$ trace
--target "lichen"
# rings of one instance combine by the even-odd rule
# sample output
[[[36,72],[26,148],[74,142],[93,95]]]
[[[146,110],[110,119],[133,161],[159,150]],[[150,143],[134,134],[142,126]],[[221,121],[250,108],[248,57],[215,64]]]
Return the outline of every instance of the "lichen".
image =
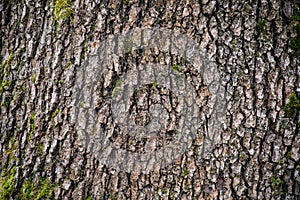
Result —
[[[294,30],[296,33],[296,37],[292,38],[291,41],[290,45],[294,52],[295,57],[300,55],[300,22],[299,24],[300,20],[300,12],[296,12],[291,18],[292,21],[296,22],[296,25],[294,26]]]
[[[30,128],[28,141],[29,139],[30,141],[34,132],[35,126],[35,113],[31,114],[31,115],[28,120],[28,121]]]
[[[126,5],[128,5],[129,4],[129,0],[123,0],[123,4]]]
[[[57,0],[53,2],[54,6],[54,21],[63,20],[70,17],[71,16],[73,12],[72,3],[70,0]]]
[[[258,33],[259,34],[264,33],[262,34],[266,34],[267,30],[266,31],[266,26],[265,26],[267,21],[265,20],[259,20],[257,23],[256,29]]]
[[[172,67],[172,71],[173,70],[179,73],[183,72],[183,69],[180,68],[178,64],[174,64]]]
[[[32,78],[32,82],[35,83],[36,81],[37,75],[34,71]]]
[[[4,81],[0,80],[0,93],[4,93],[3,92],[5,88],[6,87],[10,87],[11,83],[10,81]]]
[[[51,199],[52,193],[53,192],[56,185],[52,183],[47,179],[40,179],[38,183],[36,184],[30,179],[29,179],[22,184],[21,189],[19,195],[20,199],[28,200],[35,199],[37,200],[42,199]]]
[[[15,178],[16,172],[16,168],[15,166],[8,170],[6,168],[2,174],[0,181],[0,199],[5,200],[10,198],[14,190],[16,181]]]
[[[119,77],[114,81],[113,86],[112,96],[114,97],[115,96],[117,92],[121,91],[121,87],[123,83],[123,80]]]
[[[281,189],[285,183],[283,179],[282,181],[279,177],[273,176],[272,175],[271,180],[273,188],[277,189]]]
[[[157,82],[153,82],[151,88],[153,90],[157,89],[158,83]]]
[[[51,118],[51,119],[54,124],[54,120],[57,115],[60,111],[61,110],[57,109],[52,113]]]
[[[300,102],[295,93],[292,93],[289,98],[288,103],[286,104],[282,107],[285,113],[285,116],[290,118],[294,118],[296,115],[299,110],[300,112]]]
[[[1,62],[1,66],[0,69],[3,70],[2,73],[4,75],[6,75],[10,73],[11,65],[12,62],[14,58],[15,57],[13,53],[10,53],[7,59],[7,60],[2,63]]]
[[[22,183],[20,189],[16,189],[16,165],[9,170],[4,170],[1,177],[0,182],[0,199],[3,200],[10,199],[13,197],[13,193],[15,193],[15,199],[29,200],[36,199],[34,200],[47,199],[51,199],[52,195],[52,193],[54,190],[56,186],[57,185],[52,183],[47,179],[40,179],[36,185],[31,179],[29,179]]]

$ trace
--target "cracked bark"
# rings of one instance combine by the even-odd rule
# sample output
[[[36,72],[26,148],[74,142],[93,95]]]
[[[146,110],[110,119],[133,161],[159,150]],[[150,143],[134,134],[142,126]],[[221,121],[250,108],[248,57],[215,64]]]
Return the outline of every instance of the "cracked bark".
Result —
[[[0,3],[1,15],[1,81],[10,83],[4,86],[0,98],[1,102],[0,171],[3,177],[4,170],[16,166],[17,170],[12,198],[17,199],[23,181],[32,178],[36,183],[41,176],[58,185],[51,195],[56,199],[85,199],[89,197],[93,199],[161,199],[296,199],[300,197],[299,154],[300,145],[299,124],[299,112],[294,119],[285,118],[281,108],[287,101],[290,94],[299,89],[299,68],[297,59],[292,56],[292,51],[289,47],[289,38],[293,36],[290,6],[297,10],[297,3],[276,0],[230,1],[148,1],[79,1],[72,2],[73,11],[71,16],[55,21],[53,15],[54,5],[49,1],[13,1]],[[221,133],[222,141],[204,158],[198,159],[200,153],[197,144],[197,139],[184,155],[172,165],[156,170],[150,174],[117,172],[99,164],[98,160],[83,146],[71,118],[73,88],[77,70],[81,67],[86,57],[97,48],[98,44],[109,36],[135,28],[135,27],[165,27],[188,35],[195,39],[217,65],[219,71],[225,81],[227,110],[227,129]],[[154,61],[159,58],[172,60],[171,65],[179,62],[176,56],[154,51],[144,55],[138,52],[131,52],[125,60],[129,63],[142,59]],[[142,150],[142,145],[125,138],[120,134],[115,138],[125,149],[140,145],[136,150]],[[136,103],[132,109],[143,117],[141,108]],[[155,92],[162,92],[162,88],[157,87]],[[256,28],[262,23],[262,29]],[[112,92],[112,88],[107,88],[108,92]],[[11,144],[14,139],[15,147]],[[146,87],[144,92],[150,91]]]

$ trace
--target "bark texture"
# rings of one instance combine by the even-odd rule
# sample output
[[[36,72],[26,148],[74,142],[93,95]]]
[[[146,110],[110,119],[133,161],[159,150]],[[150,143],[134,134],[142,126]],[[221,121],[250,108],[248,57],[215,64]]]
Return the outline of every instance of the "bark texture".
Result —
[[[129,0],[117,1],[66,0],[48,1],[0,1],[1,37],[0,99],[1,103],[0,126],[0,156],[1,164],[0,195],[1,199],[168,199],[300,199],[300,158],[299,107],[295,107],[296,111],[287,118],[282,108],[293,93],[299,96],[300,88],[299,78],[300,72],[298,60],[290,46],[290,38],[297,36],[293,29],[296,22],[290,18],[298,9],[297,2],[280,0],[220,1]],[[197,139],[202,136],[200,132],[184,155],[171,165],[154,170],[151,174],[119,172],[101,165],[95,156],[84,146],[72,119],[72,99],[76,74],[90,53],[94,52],[99,44],[109,36],[130,30],[137,27],[164,27],[190,36],[207,52],[211,60],[215,62],[224,82],[226,93],[226,129],[220,135],[222,139],[209,154],[200,158]],[[147,52],[139,52],[129,51],[124,57],[124,65],[143,61],[164,62],[169,59],[171,66],[178,63],[185,64],[177,56],[154,50]],[[173,95],[158,86],[153,94],[146,86],[136,93],[135,99],[148,94],[148,103],[155,100],[151,95],[157,94],[166,99]],[[133,151],[143,151],[143,147],[118,133],[112,140]],[[147,123],[146,108],[135,103],[132,108],[132,113],[138,113],[135,121],[140,124]],[[113,83],[117,80],[113,77],[108,80],[108,84],[98,86],[108,93],[113,91]],[[99,112],[103,117],[101,123],[108,123],[110,115],[100,105]],[[113,68],[111,73],[117,76],[119,72]]]

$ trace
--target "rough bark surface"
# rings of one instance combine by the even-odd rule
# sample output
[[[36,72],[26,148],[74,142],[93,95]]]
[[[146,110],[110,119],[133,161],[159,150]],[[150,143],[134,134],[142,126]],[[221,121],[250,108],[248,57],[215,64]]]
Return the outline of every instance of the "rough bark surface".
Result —
[[[1,103],[0,126],[0,155],[1,165],[0,196],[5,199],[47,198],[64,199],[300,199],[300,156],[299,109],[293,117],[287,118],[282,108],[288,101],[289,96],[300,91],[298,59],[293,54],[289,46],[291,37],[296,37],[293,28],[295,24],[290,18],[298,7],[297,3],[277,0],[225,1],[178,1],[168,0],[80,1],[16,1],[0,2],[1,18],[1,38],[0,99]],[[99,164],[97,158],[84,146],[72,120],[72,99],[76,74],[90,53],[94,52],[99,44],[109,36],[130,30],[137,27],[163,27],[191,36],[208,54],[210,59],[215,62],[223,79],[226,92],[226,129],[220,135],[222,139],[206,157],[199,157],[197,136],[192,144],[182,157],[171,165],[156,170],[149,174],[120,172]],[[147,52],[130,52],[122,58],[128,65],[138,62],[171,60],[170,65],[181,63],[180,58],[163,52],[154,50]],[[148,94],[148,103],[155,98],[150,95],[173,96],[158,86],[154,94],[145,86],[134,98]],[[136,102],[131,109],[139,114],[135,123],[147,123],[147,117],[142,115],[147,112],[147,106],[140,107]],[[112,139],[128,150],[138,143],[122,136],[120,133]],[[103,115],[101,123],[108,123],[110,114],[100,107],[98,112]],[[108,78],[107,87],[100,85],[107,93],[112,92],[113,78]],[[143,151],[143,147],[135,147],[131,151]],[[119,72],[112,68],[112,72],[117,76]]]

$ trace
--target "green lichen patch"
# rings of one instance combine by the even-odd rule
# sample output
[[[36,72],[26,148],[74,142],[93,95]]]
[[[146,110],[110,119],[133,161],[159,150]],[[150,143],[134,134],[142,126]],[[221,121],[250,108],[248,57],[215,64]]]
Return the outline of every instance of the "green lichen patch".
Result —
[[[10,199],[15,188],[16,181],[15,179],[16,171],[16,167],[14,166],[9,170],[5,169],[2,174],[1,176],[0,183],[0,199],[3,200]]]
[[[57,109],[51,114],[51,120],[53,124],[55,124],[55,120],[56,116],[61,112],[59,111],[61,110]]]
[[[272,179],[271,180],[273,188],[277,189],[281,189],[285,183],[283,179],[282,181],[279,177],[274,176],[270,178]]]
[[[16,139],[15,137],[11,137],[8,143],[8,148],[5,152],[6,154],[10,156],[10,158],[13,158],[11,159],[16,160],[16,157],[14,156],[14,152],[17,148],[18,147],[17,144]]]
[[[1,106],[8,107],[9,107],[10,103],[11,102],[13,97],[12,94],[9,94],[5,96],[4,100],[1,104]]]
[[[267,33],[266,24],[267,21],[265,20],[260,20],[257,22],[256,29],[259,35],[260,34],[262,33],[265,34]]]
[[[178,66],[180,65],[176,64],[174,65],[170,68],[173,68],[171,69],[179,73],[183,72],[183,69]]]
[[[300,22],[299,24],[300,20],[300,12],[296,12],[291,18],[292,21],[296,22],[296,24],[294,28],[294,30],[296,33],[296,37],[292,38],[290,44],[291,48],[293,49],[294,53],[295,56],[299,56],[300,54]]]
[[[123,83],[123,81],[119,76],[113,83],[113,87],[112,96],[114,97],[115,96],[117,92],[121,91],[121,87]]]
[[[33,184],[35,183],[31,180],[29,180],[22,184],[21,192],[20,193],[21,199],[25,199],[27,200],[34,199],[38,200],[43,199],[51,199],[52,195],[53,192],[55,188],[55,184],[51,183],[50,182],[47,178],[46,180],[40,180],[38,184]]]
[[[52,120],[55,118],[60,111],[59,109],[56,109],[52,114],[51,116]]]
[[[71,66],[72,62],[71,63],[70,61],[66,63],[65,68],[66,69],[67,69]]]
[[[0,93],[4,93],[3,92],[5,88],[6,87],[10,87],[11,83],[10,81],[4,81],[0,80]]]
[[[28,123],[30,127],[29,136],[28,140],[31,140],[32,136],[34,132],[35,126],[35,113],[31,114],[28,120]]]
[[[55,21],[62,20],[69,18],[71,16],[73,12],[72,3],[70,0],[57,0],[53,2],[54,8],[54,19]]]
[[[29,200],[52,199],[53,195],[53,192],[56,186],[56,184],[52,183],[47,179],[42,179],[42,178],[35,183],[30,179],[27,180],[23,182],[19,188],[17,188],[16,179],[16,165],[9,170],[6,169],[2,171],[0,182],[0,199],[3,200],[16,199]]]
[[[37,78],[37,75],[35,71],[32,76],[32,82],[35,83]]]
[[[294,118],[296,115],[299,110],[300,112],[300,102],[295,93],[294,93],[290,95],[289,99],[287,104],[286,104],[282,107],[285,113],[285,116],[290,118]]]
[[[6,60],[3,62],[2,62],[0,67],[2,75],[5,75],[10,73],[11,68],[11,64],[14,58],[15,57],[13,53],[10,53],[10,54],[7,59],[8,60]]]
[[[188,169],[184,168],[186,169],[182,169],[182,173],[181,174],[183,177],[187,176],[189,172]]]
[[[110,194],[109,197],[110,200],[117,200],[117,199],[114,194]]]
[[[158,83],[157,82],[153,82],[151,88],[153,90],[157,89]]]

